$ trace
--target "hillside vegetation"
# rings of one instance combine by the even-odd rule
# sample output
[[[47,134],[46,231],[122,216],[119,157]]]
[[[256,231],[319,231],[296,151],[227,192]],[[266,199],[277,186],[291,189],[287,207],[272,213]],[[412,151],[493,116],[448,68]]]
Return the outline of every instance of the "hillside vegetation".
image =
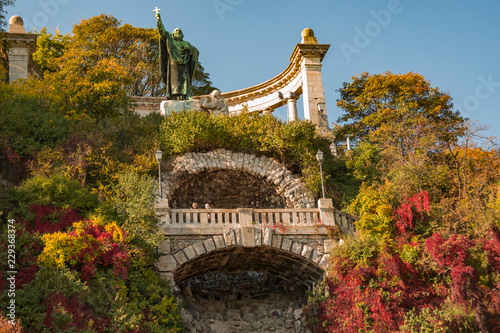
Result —
[[[396,74],[388,73],[374,75],[363,72],[341,88],[338,104],[344,111],[335,130],[338,140],[349,134],[355,145],[353,150],[344,152],[341,157],[352,176],[362,181],[358,194],[347,206],[348,211],[359,216],[357,237],[334,249],[326,283],[327,294],[320,287],[308,305],[310,324],[316,332],[500,332],[500,154],[498,138],[481,136],[484,128],[463,118],[455,111],[449,95],[435,88],[418,73]]]

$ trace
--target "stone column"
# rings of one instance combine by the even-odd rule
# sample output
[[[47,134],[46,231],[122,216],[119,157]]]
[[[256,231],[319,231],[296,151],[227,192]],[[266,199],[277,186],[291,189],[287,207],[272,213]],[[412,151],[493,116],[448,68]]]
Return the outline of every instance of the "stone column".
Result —
[[[283,98],[287,103],[288,116],[288,120],[289,122],[298,120],[297,103],[296,105],[297,98],[295,93],[294,92],[290,92],[286,94],[285,94]]]
[[[318,103],[325,103],[324,91],[323,87],[321,70],[323,65],[321,63],[329,48],[331,46],[327,44],[318,44],[316,38],[312,29],[307,28],[302,31],[302,40],[301,44],[297,44],[296,49],[291,57],[295,56],[300,63],[303,95],[304,99],[303,103],[304,107],[304,118],[315,124],[321,129],[328,130],[328,123],[326,105],[322,114],[318,109]]]
[[[7,51],[9,66],[9,83],[21,79],[27,79],[30,72],[30,67],[34,67],[30,62],[31,55],[35,51],[37,35],[33,34],[27,34],[25,31],[24,24],[22,18],[16,15],[11,17],[9,21],[9,26],[8,33],[3,36],[8,43],[8,53]]]

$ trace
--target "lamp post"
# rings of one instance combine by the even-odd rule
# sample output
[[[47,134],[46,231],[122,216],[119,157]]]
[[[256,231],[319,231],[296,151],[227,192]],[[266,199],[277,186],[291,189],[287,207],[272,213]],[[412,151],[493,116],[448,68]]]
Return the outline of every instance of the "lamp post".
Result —
[[[322,165],[323,157],[323,153],[319,148],[316,155],[316,157],[319,163],[320,167],[321,180],[322,188],[322,197],[324,200],[325,196],[325,192],[323,178]]]
[[[159,189],[160,199],[162,199],[162,194],[161,177],[161,169],[162,151],[159,149],[158,149],[155,155],[156,155],[156,159],[158,163],[159,173]]]

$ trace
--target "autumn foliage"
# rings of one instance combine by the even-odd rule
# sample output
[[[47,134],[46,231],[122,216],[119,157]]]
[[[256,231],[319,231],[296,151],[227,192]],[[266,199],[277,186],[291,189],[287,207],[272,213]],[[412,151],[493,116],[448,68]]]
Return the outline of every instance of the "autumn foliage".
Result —
[[[354,150],[342,150],[338,158],[344,160],[351,175],[362,182],[354,199],[346,202],[346,209],[361,218],[357,223],[358,235],[333,250],[325,284],[312,295],[307,310],[310,328],[317,332],[500,332],[500,219],[499,191],[500,173],[500,144],[497,138],[482,136],[483,127],[463,119],[453,107],[451,96],[436,88],[417,73],[397,74],[388,72],[383,74],[361,74],[342,87],[338,104],[344,112],[339,121],[344,124],[334,129],[341,141],[348,133],[354,142]]]
[[[369,237],[347,243],[334,251],[327,281],[328,296],[310,304],[308,310],[315,332],[420,332],[426,327],[433,327],[440,332],[456,332],[466,330],[486,332],[500,331],[500,297],[500,232],[495,226],[483,237],[471,239],[465,236],[438,232],[426,239],[412,235],[412,224],[421,222],[425,218],[426,192],[416,196],[408,199],[395,210],[395,216],[400,227],[400,236],[390,243],[382,242]]]

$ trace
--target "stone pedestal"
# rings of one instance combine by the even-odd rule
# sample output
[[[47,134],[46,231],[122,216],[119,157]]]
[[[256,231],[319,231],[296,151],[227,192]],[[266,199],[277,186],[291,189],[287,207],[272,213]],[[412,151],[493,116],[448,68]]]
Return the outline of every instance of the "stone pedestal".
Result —
[[[199,110],[200,106],[198,100],[192,99],[188,99],[190,100],[166,100],[161,102],[160,106],[161,114],[165,116],[166,115],[168,115],[172,113],[180,112],[184,110]]]
[[[333,202],[331,198],[323,198],[318,200],[318,207],[320,211],[320,215],[321,221],[323,225],[334,226],[335,224],[334,210],[333,206]]]
[[[24,24],[22,18],[16,15],[11,17],[9,21],[9,26],[8,33],[2,37],[8,42],[7,53],[9,65],[9,83],[21,79],[27,79],[30,74],[33,74],[37,76],[41,76],[41,74],[37,68],[32,64],[31,56],[35,52],[37,35],[35,34],[27,34],[25,31]]]

